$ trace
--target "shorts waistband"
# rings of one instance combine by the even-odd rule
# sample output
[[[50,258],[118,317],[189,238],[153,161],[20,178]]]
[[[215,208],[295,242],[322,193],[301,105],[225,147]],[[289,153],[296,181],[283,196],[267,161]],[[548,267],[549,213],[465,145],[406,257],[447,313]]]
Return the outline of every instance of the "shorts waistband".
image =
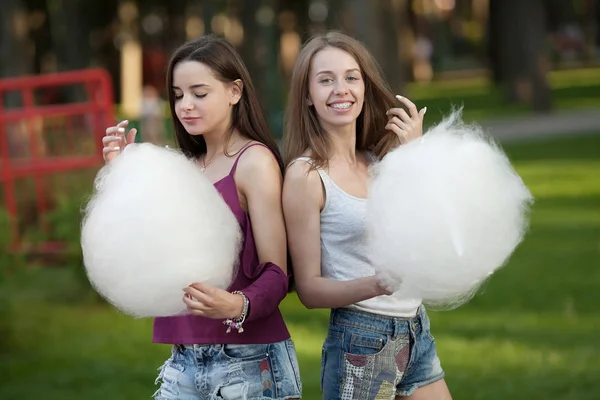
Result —
[[[417,310],[417,314],[413,317],[394,317],[370,313],[363,311],[345,308],[332,309],[330,316],[330,325],[338,326],[342,326],[366,330],[386,335],[390,335],[393,337],[409,329],[416,333],[422,329],[423,317],[426,311],[422,304]]]

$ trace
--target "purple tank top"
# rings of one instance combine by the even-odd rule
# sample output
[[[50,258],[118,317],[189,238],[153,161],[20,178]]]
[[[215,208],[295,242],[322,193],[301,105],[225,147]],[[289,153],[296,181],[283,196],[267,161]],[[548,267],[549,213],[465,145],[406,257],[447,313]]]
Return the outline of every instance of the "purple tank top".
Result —
[[[192,315],[169,317],[159,317],[154,319],[153,342],[172,344],[261,344],[274,343],[289,339],[290,335],[278,307],[279,303],[287,293],[288,278],[279,267],[271,263],[259,264],[249,215],[241,208],[234,177],[238,162],[243,153],[250,147],[263,144],[252,143],[240,152],[229,174],[214,184],[215,187],[233,212],[240,225],[244,237],[240,255],[240,269],[228,291],[241,290],[250,298],[250,313],[243,325],[244,333],[238,333],[236,329],[226,334],[226,327],[221,319],[212,319]]]

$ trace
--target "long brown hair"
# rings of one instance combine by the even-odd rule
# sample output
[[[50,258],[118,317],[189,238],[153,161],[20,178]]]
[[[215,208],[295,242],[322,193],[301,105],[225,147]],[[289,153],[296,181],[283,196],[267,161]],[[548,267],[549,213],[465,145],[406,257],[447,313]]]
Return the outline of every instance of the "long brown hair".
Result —
[[[174,127],[175,136],[177,144],[188,157],[197,158],[206,153],[206,143],[201,135],[192,138],[178,119],[175,112],[175,100],[173,90],[173,70],[178,63],[185,61],[194,61],[199,62],[209,67],[221,82],[228,83],[240,79],[243,83],[242,98],[233,108],[229,136],[233,130],[238,130],[242,136],[266,145],[274,154],[283,172],[283,164],[280,152],[272,136],[249,73],[240,56],[231,44],[223,38],[211,35],[205,35],[185,43],[174,51],[169,62],[167,74],[167,87],[169,104]]]
[[[388,119],[385,112],[398,102],[383,77],[382,71],[374,58],[359,41],[339,32],[329,32],[314,37],[305,43],[297,59],[292,75],[288,106],[286,112],[286,121],[284,130],[285,158],[286,165],[309,149],[314,162],[313,167],[327,167],[331,149],[331,140],[319,123],[314,107],[309,106],[309,75],[313,58],[320,51],[328,47],[337,48],[350,54],[358,63],[365,85],[365,95],[363,108],[357,120],[356,137],[356,149],[362,151],[371,151],[379,159],[399,143],[397,135],[385,129]]]

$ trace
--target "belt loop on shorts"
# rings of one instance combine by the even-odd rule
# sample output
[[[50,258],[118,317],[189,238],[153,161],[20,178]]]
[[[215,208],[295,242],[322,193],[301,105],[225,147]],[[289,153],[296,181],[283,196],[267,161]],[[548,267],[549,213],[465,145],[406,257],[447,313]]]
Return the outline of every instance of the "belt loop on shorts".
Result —
[[[337,311],[336,310],[338,309],[332,308],[330,314],[329,322],[329,326],[333,326],[334,325],[335,317]]]
[[[408,322],[409,331],[410,341],[413,343],[417,342],[416,341],[416,336],[414,319],[410,319]]]
[[[405,328],[406,319],[400,318],[395,317],[392,319],[393,323],[393,339],[396,339]]]

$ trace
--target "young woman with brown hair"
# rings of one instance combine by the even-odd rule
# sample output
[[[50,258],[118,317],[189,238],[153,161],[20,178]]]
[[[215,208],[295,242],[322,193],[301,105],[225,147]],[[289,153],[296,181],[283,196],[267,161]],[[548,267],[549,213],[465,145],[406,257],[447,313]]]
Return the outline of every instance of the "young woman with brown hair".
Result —
[[[331,308],[330,325],[323,348],[321,385],[324,399],[393,399],[398,398],[446,400],[450,398],[430,328],[430,323],[420,299],[400,299],[392,295],[393,290],[382,284],[371,264],[367,251],[365,215],[370,165],[380,159],[397,146],[420,137],[425,109],[420,110],[408,99],[394,96],[388,88],[375,61],[361,43],[343,34],[332,32],[312,39],[303,46],[293,72],[285,132],[285,160],[288,165],[284,180],[283,205],[297,292],[302,302],[309,308]],[[406,106],[408,112],[398,106],[398,100]]]
[[[225,39],[209,36],[204,36],[184,44],[174,52],[168,67],[167,80],[170,107],[177,144],[184,154],[193,159],[220,193],[237,218],[244,236],[237,275],[228,291],[198,283],[192,284],[181,293],[190,315],[155,318],[153,342],[172,344],[172,356],[165,362],[158,379],[163,381],[156,395],[156,399],[301,399],[301,385],[295,349],[278,306],[288,291],[286,236],[281,201],[283,163],[274,140],[271,135],[248,72],[237,52]],[[136,134],[133,129],[125,136],[126,121],[106,130],[104,154],[109,163]]]

